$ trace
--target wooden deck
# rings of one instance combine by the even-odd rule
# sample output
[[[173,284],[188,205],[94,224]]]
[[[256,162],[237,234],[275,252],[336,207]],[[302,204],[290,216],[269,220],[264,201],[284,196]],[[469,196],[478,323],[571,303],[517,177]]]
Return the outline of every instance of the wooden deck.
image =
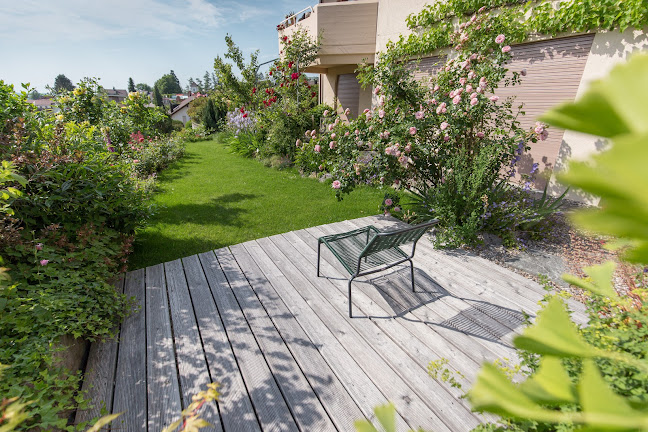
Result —
[[[505,357],[515,359],[510,341],[523,322],[523,311],[533,316],[544,293],[539,285],[483,259],[465,253],[436,251],[425,238],[419,242],[415,258],[417,293],[410,292],[408,265],[353,282],[354,319],[347,316],[346,273],[329,252],[322,249],[322,277],[316,277],[317,237],[372,224],[385,229],[402,223],[387,217],[368,217],[273,236],[130,272],[122,283],[125,293],[136,298],[141,309],[122,324],[119,341],[92,344],[84,385],[96,403],[94,409],[77,412],[77,422],[98,416],[101,409],[125,413],[111,425],[114,431],[159,431],[172,422],[191,401],[191,397],[211,381],[221,383],[219,403],[203,407],[202,417],[211,422],[214,431],[334,431],[352,431],[354,420],[373,417],[373,408],[392,400],[398,411],[398,430],[421,427],[438,432],[468,431],[482,421],[460,397],[463,392],[428,376],[426,367],[431,360],[446,358],[450,368],[466,376],[461,380],[468,389],[482,361]],[[582,304],[571,304],[576,321],[585,321]]]

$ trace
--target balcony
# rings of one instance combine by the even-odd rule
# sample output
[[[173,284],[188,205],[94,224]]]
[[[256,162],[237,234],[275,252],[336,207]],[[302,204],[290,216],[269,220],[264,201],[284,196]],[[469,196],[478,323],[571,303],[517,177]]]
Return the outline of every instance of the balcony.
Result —
[[[306,69],[307,72],[318,73],[326,73],[327,68],[345,65],[354,65],[366,60],[373,64],[376,46],[376,31],[378,7],[378,0],[356,0],[354,1],[326,1],[304,10],[286,19],[278,26],[279,40],[284,36],[290,37],[298,28],[306,29],[312,37],[319,35],[322,37],[322,45],[320,49],[318,58],[315,63]]]

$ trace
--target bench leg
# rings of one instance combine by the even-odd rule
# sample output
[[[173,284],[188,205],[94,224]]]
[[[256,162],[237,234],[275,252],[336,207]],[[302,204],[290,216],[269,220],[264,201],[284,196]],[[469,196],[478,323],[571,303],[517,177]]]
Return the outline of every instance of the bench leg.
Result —
[[[411,272],[412,290],[414,292],[416,292],[415,289],[414,270],[413,262],[410,258],[409,263],[410,261]]]
[[[317,277],[320,277],[320,252],[321,242],[318,241],[318,248],[317,265]]]
[[[352,318],[352,300],[351,285],[353,280],[355,276],[352,276],[348,283],[348,291],[349,313],[349,317]]]

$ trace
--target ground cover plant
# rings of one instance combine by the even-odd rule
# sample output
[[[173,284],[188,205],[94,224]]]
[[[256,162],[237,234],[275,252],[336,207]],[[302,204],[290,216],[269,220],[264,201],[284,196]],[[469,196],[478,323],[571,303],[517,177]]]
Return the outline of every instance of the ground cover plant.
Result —
[[[135,251],[130,260],[130,268],[140,268],[221,247],[284,232],[337,221],[376,214],[383,193],[372,188],[362,188],[352,197],[339,204],[330,193],[330,184],[302,176],[295,170],[276,170],[267,168],[255,160],[243,158],[232,152],[225,135],[220,134],[212,141],[203,141],[188,144],[186,156],[172,168],[158,176],[160,191],[154,198],[159,210],[150,220],[148,226],[137,235]]]
[[[110,284],[126,268],[127,256],[131,250],[134,232],[143,225],[151,214],[150,195],[156,172],[182,155],[184,147],[179,139],[165,135],[167,117],[161,110],[147,106],[149,100],[139,93],[131,93],[123,105],[108,102],[101,86],[94,79],[84,79],[74,90],[62,93],[57,100],[60,112],[38,112],[27,100],[28,86],[20,93],[0,80],[0,184],[0,256],[3,261],[2,284],[0,288],[0,363],[3,367],[0,391],[4,398],[21,398],[27,417],[19,429],[70,429],[61,413],[75,409],[84,398],[76,394],[80,377],[75,371],[66,371],[53,357],[61,337],[68,336],[93,341],[113,335],[117,325],[131,310],[131,302]]]

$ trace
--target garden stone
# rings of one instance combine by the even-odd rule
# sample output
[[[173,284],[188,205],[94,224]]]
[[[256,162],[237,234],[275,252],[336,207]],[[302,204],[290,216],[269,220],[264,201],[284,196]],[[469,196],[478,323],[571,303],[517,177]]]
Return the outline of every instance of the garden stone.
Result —
[[[562,280],[562,274],[567,272],[566,264],[561,256],[536,248],[530,248],[513,256],[508,257],[503,260],[507,265],[530,274],[535,275],[541,274],[545,275],[553,282],[561,287],[568,288],[569,284]]]

